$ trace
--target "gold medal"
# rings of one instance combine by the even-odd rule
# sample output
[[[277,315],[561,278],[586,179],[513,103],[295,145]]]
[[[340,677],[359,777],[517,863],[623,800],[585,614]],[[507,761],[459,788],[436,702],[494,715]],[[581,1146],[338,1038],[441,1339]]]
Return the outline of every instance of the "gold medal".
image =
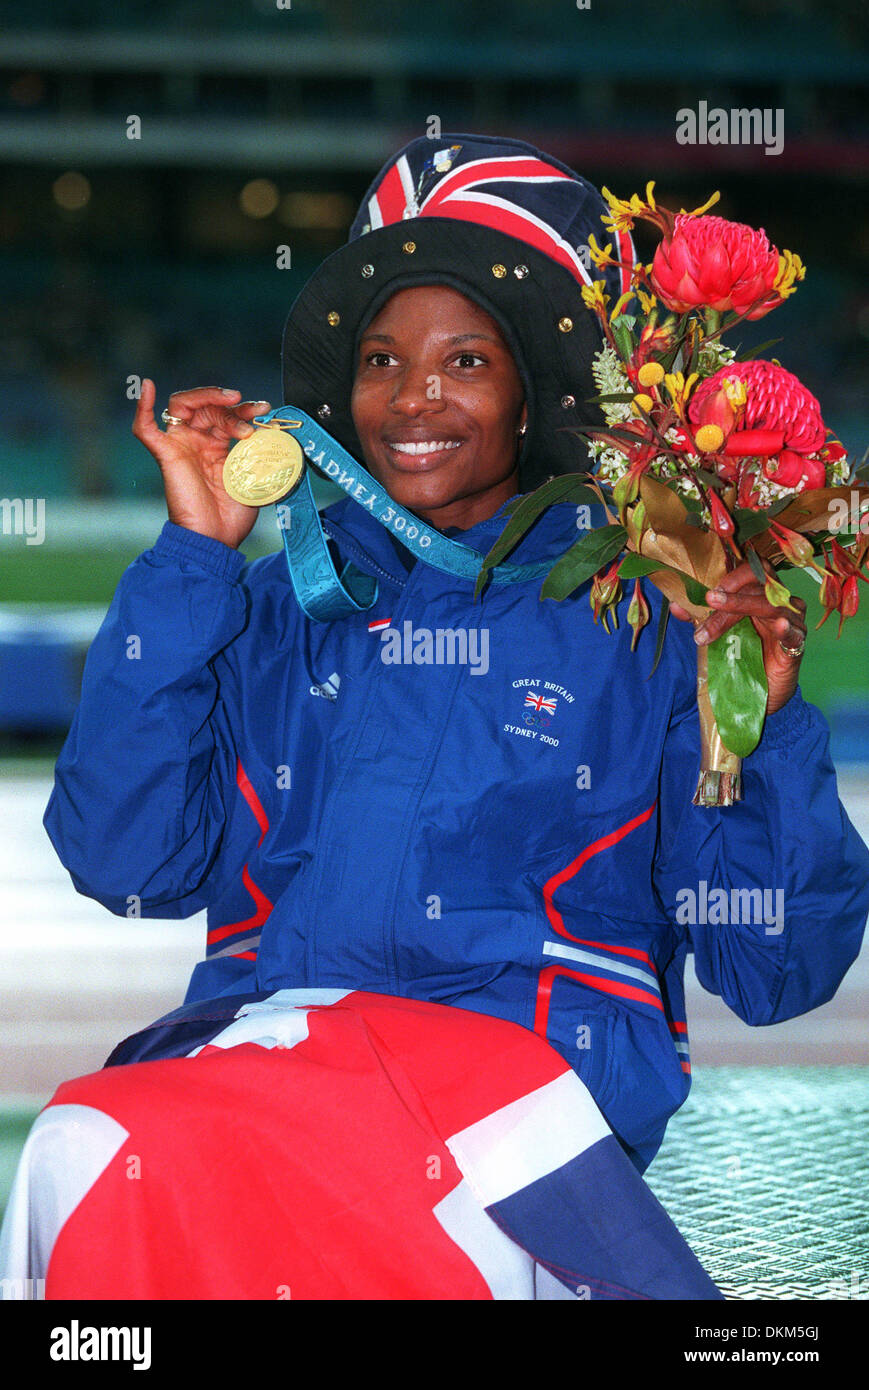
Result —
[[[228,495],[242,504],[260,507],[278,501],[294,489],[304,473],[305,458],[297,439],[278,424],[271,422],[257,427],[254,434],[237,442],[229,452],[225,461],[223,473],[223,485]]]

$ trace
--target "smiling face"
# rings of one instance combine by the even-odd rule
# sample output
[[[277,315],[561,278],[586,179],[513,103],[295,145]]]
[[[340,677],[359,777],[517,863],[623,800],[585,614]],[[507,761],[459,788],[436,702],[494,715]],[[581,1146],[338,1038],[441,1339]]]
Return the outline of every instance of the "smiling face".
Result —
[[[421,286],[396,292],[370,323],[361,340],[351,403],[352,416],[368,468],[396,501],[440,529],[456,526],[466,529],[491,516],[518,491],[518,432],[526,417],[523,387],[515,362],[495,321],[479,306],[455,290],[442,286]]]

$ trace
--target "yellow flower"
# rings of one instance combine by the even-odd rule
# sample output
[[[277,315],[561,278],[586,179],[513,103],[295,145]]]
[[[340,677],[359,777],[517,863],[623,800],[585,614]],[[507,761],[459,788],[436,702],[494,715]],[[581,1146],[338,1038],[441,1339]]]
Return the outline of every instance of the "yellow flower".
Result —
[[[699,374],[695,372],[690,375],[686,381],[682,372],[678,372],[665,375],[664,384],[670,395],[679,417],[684,419],[686,402],[699,378]]]
[[[588,248],[590,258],[597,269],[602,269],[607,266],[618,264],[611,255],[612,248],[611,243],[607,244],[603,249],[600,248],[593,233],[588,236]]]
[[[636,219],[641,218],[658,226],[665,235],[672,236],[675,215],[671,210],[657,205],[654,196],[654,180],[646,185],[645,201],[635,193],[627,200],[617,198],[606,187],[602,187],[601,192],[609,207],[609,214],[601,214],[601,220],[608,232],[615,233],[632,230]],[[714,192],[704,205],[684,215],[693,217],[701,215],[719,200],[721,194]]]
[[[654,181],[647,183],[645,203],[641,200],[637,194],[633,194],[629,200],[619,199],[605,187],[600,190],[610,209],[610,216],[602,215],[601,220],[608,231],[614,232],[629,230],[633,228],[635,218],[646,216],[656,210],[653,194]]]
[[[584,303],[589,310],[603,317],[606,312],[606,306],[609,302],[610,296],[604,293],[605,281],[596,281],[590,285],[581,287],[581,296]]]
[[[633,297],[632,292],[628,291],[621,295],[612,311],[610,316],[611,321],[615,321],[623,312]]]
[[[725,378],[722,383],[728,400],[731,406],[738,412],[747,403],[747,390],[744,381],[738,378]]]
[[[645,314],[649,314],[657,303],[657,298],[653,295],[648,294],[641,288],[637,287],[636,294],[642,309]]]
[[[720,192],[716,190],[702,206],[687,213],[683,207],[681,210],[682,215],[695,216],[701,215],[720,200]]]
[[[647,362],[640,367],[638,373],[638,381],[641,386],[648,387],[652,387],[660,384],[663,380],[665,375],[664,370],[660,363],[656,362]]]
[[[674,402],[678,401],[681,397],[684,387],[684,378],[683,373],[679,372],[665,374],[664,384]]]
[[[724,432],[719,426],[713,423],[704,425],[697,429],[695,436],[695,441],[701,452],[715,452],[719,450],[724,440]]]
[[[779,268],[773,287],[782,300],[795,292],[796,286],[795,282],[800,282],[805,278],[806,270],[798,255],[786,250],[779,254]]]

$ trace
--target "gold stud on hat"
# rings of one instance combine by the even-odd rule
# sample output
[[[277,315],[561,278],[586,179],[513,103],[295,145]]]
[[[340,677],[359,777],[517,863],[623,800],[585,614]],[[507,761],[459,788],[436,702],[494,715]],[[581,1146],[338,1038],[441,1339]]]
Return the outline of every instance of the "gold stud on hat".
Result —
[[[330,326],[337,326],[340,322],[340,314],[334,310],[327,313],[327,321]]]
[[[508,272],[506,268],[503,264],[497,263],[492,266],[492,274],[497,278],[504,278]]]
[[[568,333],[572,331],[573,327],[573,321],[570,317],[564,316],[558,320],[558,329],[564,333]]]
[[[408,254],[413,254],[416,249],[416,243],[413,241],[408,241],[403,244],[402,251]]]

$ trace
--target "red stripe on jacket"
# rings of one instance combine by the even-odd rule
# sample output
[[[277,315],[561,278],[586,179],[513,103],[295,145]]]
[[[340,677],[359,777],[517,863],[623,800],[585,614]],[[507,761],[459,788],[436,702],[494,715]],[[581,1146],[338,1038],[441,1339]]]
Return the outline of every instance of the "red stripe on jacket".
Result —
[[[656,800],[649,808],[620,827],[594,842],[585,849],[570,863],[549,879],[543,886],[544,905],[549,922],[555,932],[570,940],[610,952],[641,960],[654,969],[654,965],[647,952],[636,948],[622,947],[575,937],[566,929],[561,915],[553,903],[554,892],[565,882],[573,877],[591,857],[617,843],[636,828],[650,819],[657,806]]]
[[[554,931],[567,939],[615,954],[644,961],[658,974],[648,952],[635,948],[623,947],[575,937],[567,931],[562,918],[553,902],[554,893],[565,882],[574,876],[591,857],[619,842],[635,829],[650,819],[657,806],[656,800],[647,810],[637,815],[620,827],[592,843],[564,868],[560,870],[545,883],[543,889],[544,904],[548,920]],[[601,992],[653,1006],[661,1012],[665,1012],[661,999],[651,992],[626,983],[615,982],[600,976],[574,970],[557,964],[542,969],[539,976],[535,1014],[534,1031],[546,1038],[553,980],[560,975],[565,975]]]
[[[248,919],[212,929],[207,935],[207,944],[212,946],[232,935],[253,930],[263,925],[274,906],[252,879],[246,862],[242,871],[242,881],[256,904],[256,913]],[[237,763],[236,782],[262,831],[256,846],[261,845],[269,826],[268,817],[239,759]],[[256,959],[255,953],[247,951],[239,953],[240,958]]]
[[[552,985],[556,976],[565,975],[595,989],[620,997],[651,1005],[663,1013],[664,1009],[662,1002],[656,995],[626,983],[620,983],[557,965],[552,965],[541,970],[538,983],[534,1028],[539,1035],[546,1038],[551,997]]]

